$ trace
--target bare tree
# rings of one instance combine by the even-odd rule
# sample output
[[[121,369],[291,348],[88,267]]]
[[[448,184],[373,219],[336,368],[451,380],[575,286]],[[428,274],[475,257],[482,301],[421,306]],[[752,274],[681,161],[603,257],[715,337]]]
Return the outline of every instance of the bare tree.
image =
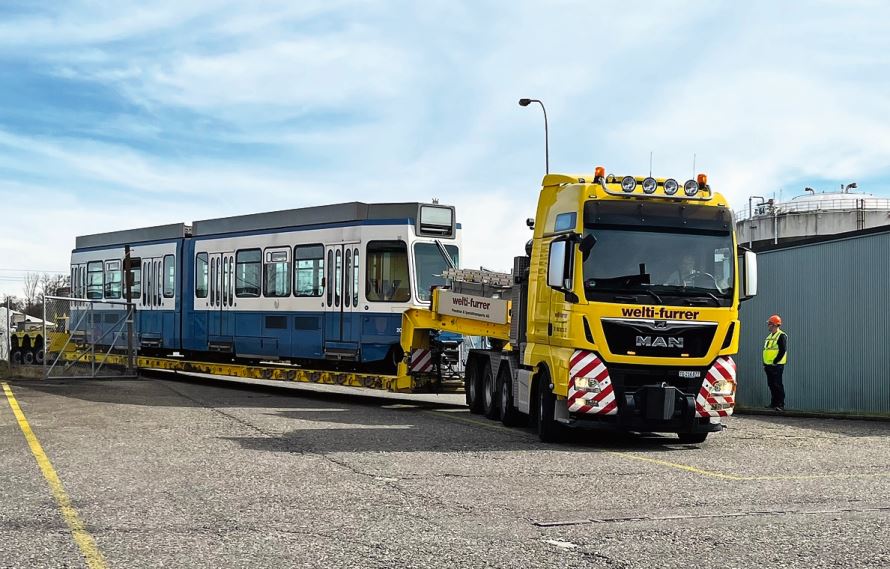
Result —
[[[37,303],[38,299],[38,291],[40,283],[40,275],[37,273],[27,273],[24,277],[24,285],[23,289],[24,295],[24,312],[29,315],[35,316],[38,314],[32,314]]]
[[[66,275],[60,274],[51,275],[47,273],[43,273],[40,277],[38,289],[41,296],[57,296],[63,289],[68,289],[70,277]]]

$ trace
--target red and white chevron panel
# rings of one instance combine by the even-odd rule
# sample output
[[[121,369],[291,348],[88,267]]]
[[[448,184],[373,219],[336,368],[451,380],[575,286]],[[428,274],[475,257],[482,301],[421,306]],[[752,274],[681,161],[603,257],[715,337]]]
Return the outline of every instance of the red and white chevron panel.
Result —
[[[597,415],[616,415],[618,410],[615,395],[609,373],[603,361],[593,352],[578,350],[573,353],[570,362],[570,378],[567,403],[569,412],[573,413]],[[599,384],[599,392],[575,389],[576,378],[587,378],[591,384]]]
[[[732,357],[719,357],[709,369],[702,386],[696,399],[696,415],[700,417],[725,417],[733,414],[735,389],[732,395],[712,395],[713,386],[719,381],[726,380],[736,384],[736,365]]]
[[[414,373],[431,373],[433,370],[433,362],[431,349],[415,349],[412,353],[409,362],[409,372]]]

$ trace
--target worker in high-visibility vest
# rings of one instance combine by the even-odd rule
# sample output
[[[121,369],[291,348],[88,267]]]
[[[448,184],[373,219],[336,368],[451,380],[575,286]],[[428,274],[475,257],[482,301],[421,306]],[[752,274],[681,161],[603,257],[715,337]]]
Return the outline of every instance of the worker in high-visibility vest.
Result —
[[[783,383],[783,375],[784,367],[787,361],[787,334],[781,329],[782,321],[779,315],[775,314],[770,316],[767,322],[769,333],[765,341],[763,351],[763,362],[771,395],[770,407],[780,412],[784,411],[785,399],[785,393]]]

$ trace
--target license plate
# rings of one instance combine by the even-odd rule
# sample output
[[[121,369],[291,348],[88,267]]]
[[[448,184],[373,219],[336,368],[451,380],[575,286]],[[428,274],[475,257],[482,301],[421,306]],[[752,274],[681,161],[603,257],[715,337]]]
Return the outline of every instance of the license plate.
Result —
[[[681,378],[694,379],[700,377],[700,372],[696,371],[690,371],[683,370],[679,371],[679,378]]]

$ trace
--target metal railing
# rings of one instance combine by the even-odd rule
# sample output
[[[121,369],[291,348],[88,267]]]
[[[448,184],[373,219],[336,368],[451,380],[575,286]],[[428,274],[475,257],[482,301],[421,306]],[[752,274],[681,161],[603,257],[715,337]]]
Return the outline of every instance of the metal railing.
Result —
[[[890,198],[870,198],[791,201],[770,204],[769,202],[754,205],[752,209],[745,208],[733,211],[737,222],[752,219],[765,218],[789,214],[828,212],[848,212],[870,210],[886,210],[890,213]]]
[[[45,296],[43,304],[43,322],[42,327],[43,355],[40,359],[44,378],[130,376],[135,374],[135,350],[133,346],[133,334],[135,311],[135,304],[122,301],[96,300],[63,297]],[[110,354],[125,355],[127,364],[124,368],[107,366],[106,362]]]

